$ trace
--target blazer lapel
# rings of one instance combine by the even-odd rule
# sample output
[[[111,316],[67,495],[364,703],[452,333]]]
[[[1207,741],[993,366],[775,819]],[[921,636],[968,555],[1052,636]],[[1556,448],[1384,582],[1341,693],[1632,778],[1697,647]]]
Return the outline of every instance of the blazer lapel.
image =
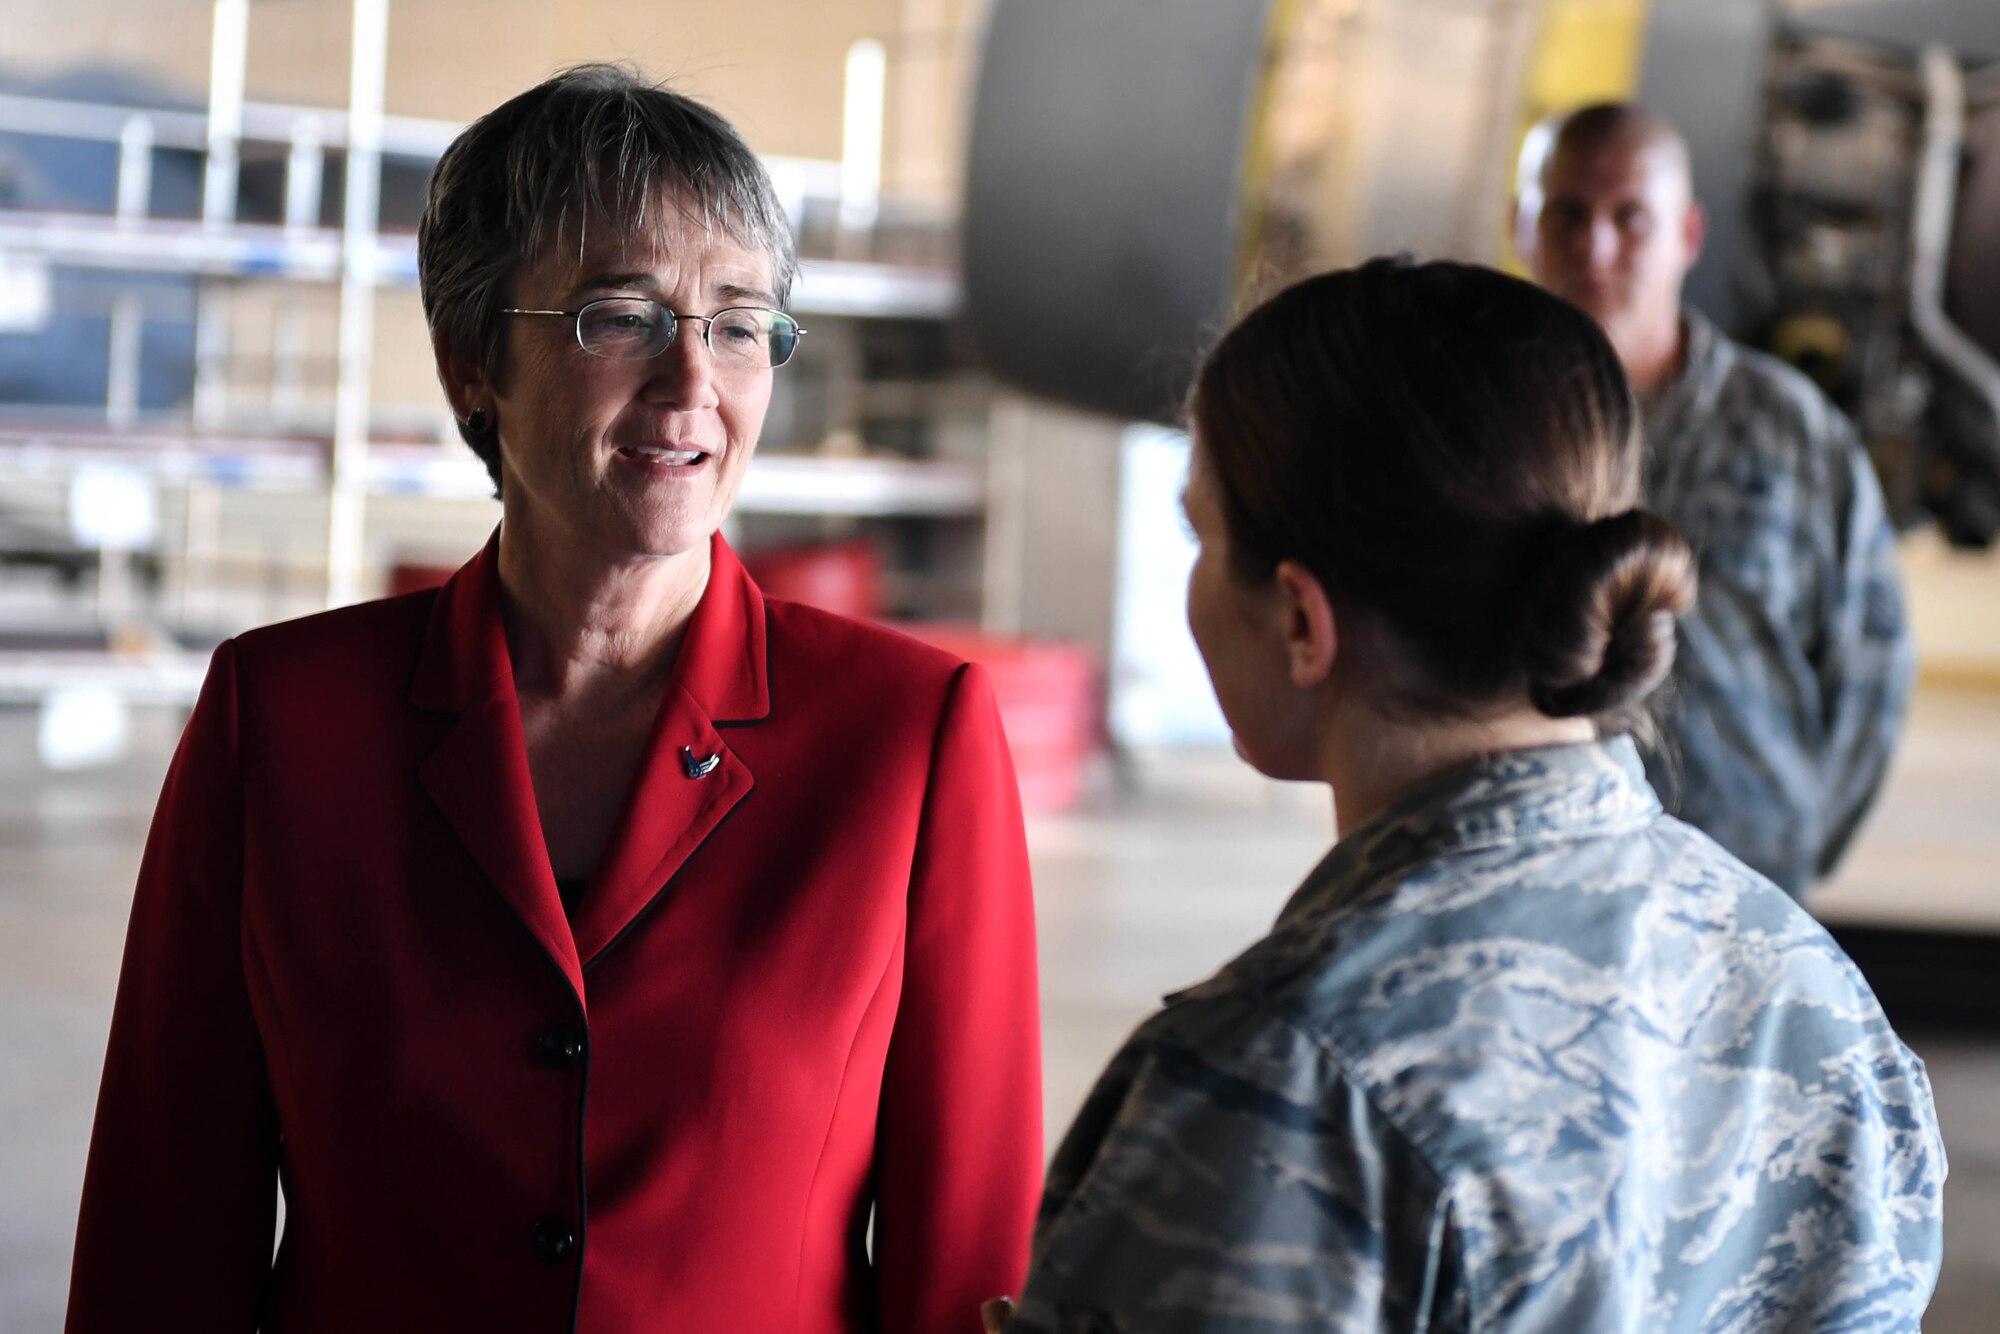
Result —
[[[414,707],[455,716],[455,724],[419,768],[419,781],[480,868],[568,980],[581,1002],[584,992],[578,954],[547,857],[529,772],[499,602],[496,540],[450,579],[435,601],[411,692]]]
[[[576,953],[588,966],[612,946],[665,894],[668,884],[732,810],[751,794],[755,776],[725,742],[723,729],[761,720],[769,711],[763,598],[719,534],[712,540],[710,581],[690,623],[647,750],[634,780],[620,824],[572,922]]]
[[[663,704],[647,757],[636,777],[619,827],[571,922],[577,954],[588,967],[643,915],[693,853],[755,785],[752,774],[685,692],[675,687]]]

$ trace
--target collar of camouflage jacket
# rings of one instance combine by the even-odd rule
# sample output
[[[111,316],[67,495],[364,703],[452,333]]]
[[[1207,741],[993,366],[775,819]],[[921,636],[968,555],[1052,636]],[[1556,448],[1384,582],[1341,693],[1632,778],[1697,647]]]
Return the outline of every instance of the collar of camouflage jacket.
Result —
[[[1674,379],[1643,403],[1643,425],[1650,449],[1667,449],[1690,422],[1702,420],[1711,412],[1734,359],[1734,344],[1704,315],[1692,307],[1683,306],[1682,315],[1685,343],[1682,365]]]
[[[1503,847],[1556,843],[1636,832],[1662,813],[1632,738],[1620,736],[1595,742],[1500,752],[1458,767],[1411,790],[1381,816],[1339,842],[1293,895],[1278,919],[1278,928],[1351,910],[1367,900],[1373,887],[1396,883],[1400,870],[1437,857]]]

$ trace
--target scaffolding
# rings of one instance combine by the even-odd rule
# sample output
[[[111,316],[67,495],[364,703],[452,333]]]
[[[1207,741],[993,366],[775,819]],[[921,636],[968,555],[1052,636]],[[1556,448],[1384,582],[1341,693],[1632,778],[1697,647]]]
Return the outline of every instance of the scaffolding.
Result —
[[[0,210],[0,257],[54,268],[188,277],[196,285],[191,407],[175,421],[147,420],[139,395],[144,308],[134,295],[112,301],[103,416],[95,422],[0,419],[0,476],[49,478],[100,465],[136,470],[181,494],[184,505],[177,537],[183,609],[192,601],[187,586],[216,551],[220,492],[247,489],[324,497],[327,521],[323,603],[338,606],[363,596],[368,503],[387,495],[480,500],[492,492],[482,465],[462,449],[382,439],[370,386],[376,293],[417,283],[415,237],[379,229],[383,158],[435,161],[463,125],[384,114],[388,0],[353,0],[353,58],[346,109],[294,106],[245,100],[248,0],[215,0],[207,110],[150,109],[0,94],[0,132],[113,144],[117,162],[114,203],[108,214]],[[882,54],[879,47],[850,55],[846,162],[765,159],[795,228],[814,206],[839,218],[838,258],[805,262],[792,301],[800,315],[944,321],[958,310],[959,285],[951,269],[860,260],[879,210]],[[229,286],[252,278],[338,287],[332,420],[305,434],[240,429],[228,403]],[[747,472],[737,504],[742,513],[976,517],[989,505],[988,467],[979,460],[774,455]],[[141,698],[192,698],[201,659],[164,636],[112,627],[126,651],[109,655],[0,652],[0,699],[32,699],[83,676]],[[155,155],[170,149],[202,158],[201,209],[196,219],[157,216],[151,208]],[[279,222],[245,222],[236,215],[245,149],[283,158],[283,207]],[[297,311],[281,312],[271,350],[270,403],[296,408],[305,346]],[[345,158],[341,224],[322,226],[324,181],[331,154]],[[441,407],[425,422],[432,440],[446,439],[448,425]],[[112,580],[123,554],[105,551],[101,578]]]

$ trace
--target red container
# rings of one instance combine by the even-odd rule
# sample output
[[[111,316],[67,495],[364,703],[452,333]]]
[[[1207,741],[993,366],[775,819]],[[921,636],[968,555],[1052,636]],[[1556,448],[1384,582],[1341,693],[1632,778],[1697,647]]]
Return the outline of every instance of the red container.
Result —
[[[741,555],[747,571],[766,595],[815,607],[855,619],[875,619],[882,612],[882,557],[876,543],[864,537],[835,543],[759,549]]]
[[[897,626],[904,632],[981,665],[991,681],[1015,765],[1024,807],[1032,811],[1056,811],[1074,808],[1082,796],[1087,765],[1103,744],[1098,692],[1098,666],[1089,651],[1072,644],[993,638],[967,628],[924,624]]]
[[[386,595],[393,597],[442,586],[456,572],[455,567],[399,562],[391,567]]]

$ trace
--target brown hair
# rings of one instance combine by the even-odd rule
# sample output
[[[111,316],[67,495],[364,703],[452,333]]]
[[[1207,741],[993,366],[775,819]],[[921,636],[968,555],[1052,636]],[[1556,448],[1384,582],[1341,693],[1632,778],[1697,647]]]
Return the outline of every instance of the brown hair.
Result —
[[[1675,620],[1693,604],[1694,559],[1678,531],[1637,506],[1642,447],[1634,398],[1610,343],[1589,316],[1533,285],[1478,266],[1385,259],[1299,281],[1255,309],[1225,335],[1199,368],[1188,414],[1221,499],[1238,577],[1261,583],[1283,558],[1300,561],[1341,605],[1372,611],[1423,675],[1402,697],[1416,708],[1473,713],[1523,697],[1550,717],[1620,714],[1659,683],[1673,662]]]
[[[668,220],[661,202],[672,201],[688,219],[770,254],[776,300],[784,306],[798,269],[791,228],[763,164],[726,120],[704,105],[615,64],[584,64],[567,69],[477,119],[451,143],[433,170],[418,232],[419,287],[429,328],[456,354],[478,362],[489,379],[500,379],[505,308],[515,274],[564,237],[582,243],[584,227],[601,218],[631,235],[664,236]],[[497,426],[460,423],[460,434],[485,464],[499,493],[500,468]]]

